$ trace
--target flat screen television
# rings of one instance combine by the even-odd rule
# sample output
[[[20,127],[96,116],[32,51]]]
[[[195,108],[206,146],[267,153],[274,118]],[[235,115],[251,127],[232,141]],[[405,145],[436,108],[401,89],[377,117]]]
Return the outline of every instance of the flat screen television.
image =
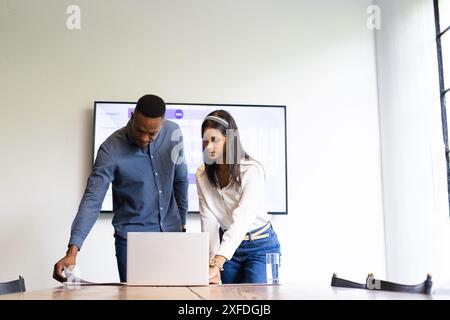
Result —
[[[266,195],[265,199],[268,212],[272,214],[287,214],[287,172],[286,106],[260,105],[199,104],[195,103],[166,103],[166,119],[178,123],[183,135],[186,161],[188,169],[189,181],[189,212],[198,212],[199,208],[195,179],[196,170],[203,161],[203,156],[201,130],[201,125],[206,115],[215,110],[222,109],[231,113],[235,120],[239,129],[243,146],[247,153],[261,163],[265,169],[266,179]],[[112,133],[126,125],[136,105],[136,102],[118,102],[95,101],[94,111],[93,163],[100,146]],[[103,213],[113,213],[112,187],[110,186],[103,203],[102,208]]]

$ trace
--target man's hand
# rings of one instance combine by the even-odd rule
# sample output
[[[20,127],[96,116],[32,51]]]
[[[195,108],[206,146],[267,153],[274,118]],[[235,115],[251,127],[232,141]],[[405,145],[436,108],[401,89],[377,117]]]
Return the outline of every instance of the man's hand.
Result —
[[[209,267],[209,283],[212,284],[219,284],[221,279],[220,276],[220,272],[218,267]]]
[[[61,282],[66,282],[67,280],[64,275],[64,268],[67,267],[67,268],[76,265],[76,257],[78,252],[78,248],[74,245],[70,245],[69,248],[66,253],[66,256],[64,257],[55,264],[53,274],[53,278],[58,281]]]

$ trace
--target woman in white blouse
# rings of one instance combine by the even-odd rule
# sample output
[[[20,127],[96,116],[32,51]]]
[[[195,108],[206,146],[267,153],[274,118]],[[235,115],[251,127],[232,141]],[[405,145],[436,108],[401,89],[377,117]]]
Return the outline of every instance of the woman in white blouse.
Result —
[[[270,217],[265,207],[265,178],[263,166],[248,155],[242,147],[237,126],[233,118],[227,111],[217,110],[208,115],[202,124],[203,150],[204,164],[197,169],[197,184],[202,232],[209,232],[210,246],[210,260],[209,271],[210,283],[266,283],[266,253],[280,252],[280,245],[270,222]]]

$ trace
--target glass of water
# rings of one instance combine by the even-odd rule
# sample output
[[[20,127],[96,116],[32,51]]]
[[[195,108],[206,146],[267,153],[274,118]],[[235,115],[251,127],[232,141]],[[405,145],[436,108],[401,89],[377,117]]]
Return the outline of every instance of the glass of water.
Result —
[[[279,278],[280,258],[280,254],[278,253],[267,253],[266,256],[266,268],[267,284],[279,284]]]

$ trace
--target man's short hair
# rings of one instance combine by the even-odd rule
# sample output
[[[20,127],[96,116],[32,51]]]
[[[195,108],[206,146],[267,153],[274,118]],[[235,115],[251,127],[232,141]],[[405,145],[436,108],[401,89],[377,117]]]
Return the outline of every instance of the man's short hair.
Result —
[[[139,99],[136,106],[135,111],[139,112],[145,116],[153,118],[164,117],[166,109],[165,103],[162,98],[155,95],[145,95]]]

